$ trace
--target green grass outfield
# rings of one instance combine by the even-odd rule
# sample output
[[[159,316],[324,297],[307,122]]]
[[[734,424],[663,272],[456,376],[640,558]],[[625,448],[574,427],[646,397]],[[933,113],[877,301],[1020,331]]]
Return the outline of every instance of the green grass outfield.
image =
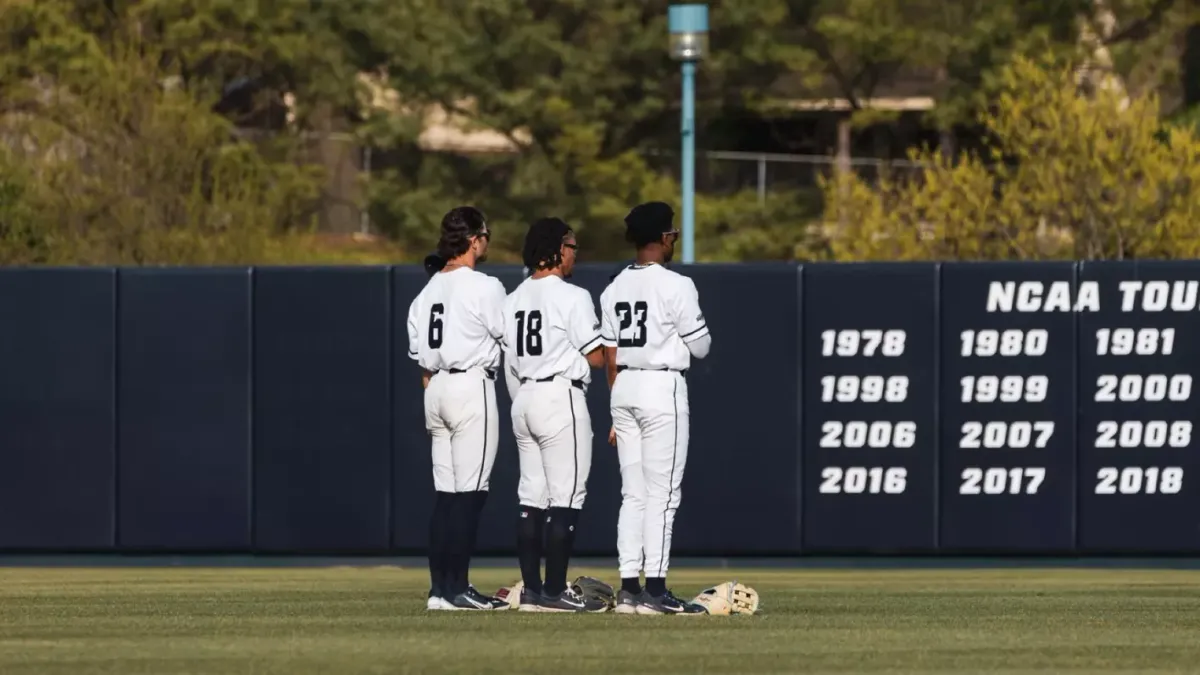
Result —
[[[736,577],[761,593],[762,609],[756,616],[682,618],[609,615],[473,614],[423,611],[427,579],[425,569],[334,567],[322,569],[162,568],[60,569],[0,568],[0,671],[3,675],[104,673],[203,674],[462,673],[485,672],[555,673],[848,673],[1200,672],[1200,571],[1055,569],[883,570],[682,569],[671,573],[670,583],[677,594],[691,596],[705,586]],[[513,571],[486,569],[472,573],[476,586],[489,592],[513,578]],[[571,570],[611,579],[611,570]]]

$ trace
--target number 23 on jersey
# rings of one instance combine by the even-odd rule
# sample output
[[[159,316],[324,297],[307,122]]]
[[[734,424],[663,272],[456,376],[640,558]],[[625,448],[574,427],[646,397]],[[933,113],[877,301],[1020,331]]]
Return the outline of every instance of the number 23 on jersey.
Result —
[[[648,304],[644,301],[638,301],[631,304],[627,302],[617,302],[614,306],[615,311],[619,318],[618,337],[618,347],[626,348],[631,347],[642,347],[646,345],[647,339],[646,323],[648,314]]]

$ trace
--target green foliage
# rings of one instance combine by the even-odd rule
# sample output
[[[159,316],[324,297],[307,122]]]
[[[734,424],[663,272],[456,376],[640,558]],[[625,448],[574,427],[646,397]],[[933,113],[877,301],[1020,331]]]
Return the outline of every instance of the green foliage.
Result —
[[[1128,97],[1112,89],[1098,89],[1081,96],[1076,70],[1053,61],[1018,58],[1000,73],[996,106],[979,117],[994,141],[986,157],[964,155],[955,163],[927,150],[912,155],[929,165],[918,182],[883,181],[877,189],[850,175],[826,182],[827,221],[835,256],[852,259],[1106,259],[1195,257],[1200,248],[1200,138],[1188,127],[1162,128],[1156,95]]]
[[[460,0],[453,2],[402,0],[390,5],[370,40],[387,57],[381,66],[406,106],[407,123],[398,124],[392,111],[371,122],[371,134],[403,155],[400,169],[373,183],[374,213],[404,242],[423,248],[433,244],[437,213],[462,200],[483,205],[502,230],[521,231],[526,221],[553,212],[577,224],[589,253],[606,258],[624,255],[620,219],[632,204],[647,199],[677,200],[678,185],[647,166],[642,151],[676,145],[677,65],[665,58],[665,0],[633,4],[617,0]],[[777,84],[789,82],[791,95],[839,96],[850,100],[859,123],[880,119],[881,113],[865,109],[866,101],[891,81],[919,70],[938,74],[932,122],[944,126],[972,121],[992,104],[1003,79],[1001,67],[1014,57],[1040,49],[1068,60],[1093,48],[1080,46],[1080,28],[1099,11],[1094,0],[1051,0],[1047,2],[845,0],[741,0],[712,3],[714,56],[702,65],[698,105],[700,120],[747,108],[781,114]],[[714,260],[821,256],[829,254],[809,233],[807,222],[820,202],[803,193],[775,193],[764,209],[753,195],[701,196],[697,208],[699,257]],[[501,158],[432,158],[416,149],[415,139],[430,105],[453,111],[469,129],[492,130],[511,140],[518,152]],[[1134,25],[1154,11],[1149,2],[1118,2],[1115,32]],[[723,140],[700,132],[705,146],[722,148]]]
[[[483,207],[495,227],[495,259],[513,261],[526,225],[542,215],[559,215],[578,228],[585,260],[626,257],[621,220],[632,204],[653,199],[678,203],[679,185],[647,158],[678,143],[678,65],[667,58],[667,0],[56,0],[6,0],[0,7],[0,134],[0,262],[232,262],[259,259],[335,260],[375,255],[417,258],[432,248],[442,212],[464,202]],[[810,259],[831,256],[969,256],[1141,255],[1174,235],[1134,232],[1139,218],[1169,224],[1186,215],[1187,186],[1138,194],[1111,176],[1164,181],[1190,149],[1187,117],[1145,143],[1160,101],[1177,108],[1181,34],[1197,20],[1200,4],[1176,0],[712,0],[711,56],[701,65],[697,106],[700,148],[739,149],[738,118],[793,114],[790,99],[839,97],[850,101],[857,124],[888,118],[867,100],[918,72],[934,77],[926,86],[938,104],[927,121],[943,129],[983,120],[1013,170],[986,156],[948,163],[927,152],[918,156],[934,165],[921,184],[888,178],[876,186],[845,180],[822,191],[772,191],[761,205],[755,192],[698,195],[696,252],[701,260]],[[395,245],[384,252],[333,252],[307,233],[322,179],[302,158],[296,131],[349,131],[376,149],[377,165],[363,191],[374,224]],[[1053,112],[1025,110],[1007,64],[1033,53],[1087,66],[1086,84],[1135,101],[1118,116],[1145,115],[1142,125],[1109,127],[1049,86],[1043,95],[1063,105]],[[421,132],[446,113],[465,131],[489,131],[509,141],[513,152],[468,156],[422,150]],[[831,243],[811,226],[824,200],[842,232],[906,218],[921,227]],[[1071,183],[1070,197],[1092,205],[1084,211],[1014,197],[1025,185],[1077,179],[1098,181],[1089,189]],[[360,76],[376,76],[396,97],[386,108],[373,105]],[[973,239],[956,213],[988,221],[988,236]],[[1099,125],[1096,137],[1062,128],[1070,119]],[[229,107],[230,89],[248,83],[251,99]],[[1146,151],[1149,165],[1134,175],[1127,153]],[[1020,233],[1033,215],[1046,223],[1034,239]],[[264,137],[238,138],[244,126],[266,127]],[[282,122],[285,100],[293,100],[294,127]],[[1029,133],[1042,145],[1026,147],[1012,139]],[[1045,146],[1065,155],[1046,166]],[[1102,148],[1089,157],[1080,149],[1090,142]]]
[[[398,167],[372,182],[373,221],[388,224],[389,232],[414,249],[432,247],[439,215],[455,203],[472,202],[490,214],[501,249],[518,242],[528,222],[549,213],[565,218],[577,228],[587,256],[609,260],[627,255],[622,218],[635,203],[650,200],[678,201],[679,185],[647,164],[644,151],[678,144],[678,66],[667,58],[666,1],[631,3],[621,0],[460,0],[456,2],[401,0],[388,5],[388,18],[371,37],[374,45],[389,57],[382,66],[406,110],[381,112],[368,126],[371,139],[391,149]],[[704,64],[697,106],[701,120],[745,104],[780,74],[783,64],[770,64],[768,22],[782,19],[778,4],[765,0],[714,3],[712,10],[722,29],[714,36],[714,57]],[[768,221],[762,214],[805,213],[792,195],[777,196],[765,212],[744,196],[702,199],[696,210],[700,232],[734,232],[719,241],[697,238],[700,254],[717,259],[791,254],[796,236],[786,233],[759,252],[751,251],[752,230],[771,240],[776,236],[761,228],[766,221],[775,229],[803,232],[798,220]],[[414,146],[422,117],[433,105],[457,114],[467,130],[488,129],[511,140],[517,152],[497,157],[430,156]],[[731,49],[719,50],[722,39],[730,41]],[[705,142],[720,148],[719,137]]]
[[[110,26],[101,34],[88,32],[70,18],[77,8],[62,2],[40,2],[9,7],[0,17],[10,38],[21,38],[23,50],[6,54],[0,79],[0,131],[10,142],[0,156],[0,208],[13,217],[4,221],[0,260],[10,263],[143,264],[195,264],[252,262],[268,258],[270,241],[297,224],[315,196],[316,177],[298,165],[279,143],[254,144],[237,140],[230,121],[210,110],[211,100],[178,81],[178,65],[167,52],[139,36],[136,20]]]

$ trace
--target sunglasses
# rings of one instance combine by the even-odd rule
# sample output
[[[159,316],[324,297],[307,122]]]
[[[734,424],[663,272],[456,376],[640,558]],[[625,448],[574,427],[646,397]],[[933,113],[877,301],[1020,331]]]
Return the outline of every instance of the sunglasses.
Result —
[[[566,248],[572,249],[573,250],[577,250],[577,244],[571,244],[565,243],[562,245]]]

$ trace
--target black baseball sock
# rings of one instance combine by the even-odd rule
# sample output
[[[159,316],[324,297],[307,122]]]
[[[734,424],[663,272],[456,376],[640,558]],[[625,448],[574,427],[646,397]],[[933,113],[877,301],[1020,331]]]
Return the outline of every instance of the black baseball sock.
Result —
[[[449,516],[453,493],[437,492],[433,511],[430,522],[429,539],[429,564],[431,580],[431,589],[435,596],[442,597],[448,597],[447,578],[447,544],[449,540],[449,531],[451,524]]]
[[[461,578],[461,585],[464,592],[469,584],[469,574],[470,562],[474,552],[481,513],[488,497],[488,491],[475,491],[460,494],[464,504],[464,538],[462,543],[459,574]]]
[[[541,593],[543,589],[541,574],[541,561],[543,550],[543,535],[545,519],[545,510],[524,506],[520,506],[517,528],[517,545],[518,555],[522,577],[525,587],[536,593]]]
[[[546,550],[546,577],[544,589],[547,596],[556,596],[565,590],[567,570],[575,536],[575,529],[580,513],[578,509],[551,507],[549,511]]]
[[[646,577],[646,591],[653,597],[660,597],[666,594],[666,582],[665,577]]]
[[[633,578],[622,578],[621,589],[634,595],[640,594],[642,590],[639,577],[635,577]]]
[[[465,591],[467,586],[466,573],[467,564],[465,561],[467,553],[470,501],[467,493],[452,493],[448,498],[445,558],[445,582],[447,598],[452,597]]]

